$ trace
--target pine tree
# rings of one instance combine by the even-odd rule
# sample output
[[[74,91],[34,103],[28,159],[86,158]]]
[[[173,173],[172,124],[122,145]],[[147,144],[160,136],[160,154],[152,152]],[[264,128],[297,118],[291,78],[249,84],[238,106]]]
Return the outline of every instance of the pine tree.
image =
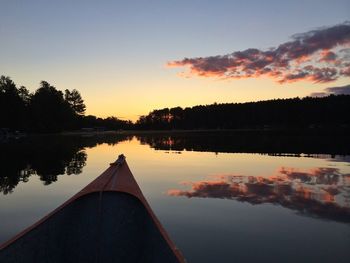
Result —
[[[70,92],[67,88],[65,91],[65,99],[76,114],[80,115],[84,115],[86,108],[86,107],[80,93],[75,89],[74,89],[71,91]]]

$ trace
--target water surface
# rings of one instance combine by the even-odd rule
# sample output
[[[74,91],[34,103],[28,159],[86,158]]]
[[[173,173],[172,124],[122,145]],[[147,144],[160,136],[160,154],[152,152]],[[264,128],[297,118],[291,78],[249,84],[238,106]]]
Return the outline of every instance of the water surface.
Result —
[[[252,134],[248,135],[219,133],[192,134],[158,134],[152,135],[93,137],[69,136],[39,136],[1,144],[0,197],[0,242],[4,241],[36,221],[61,204],[98,176],[121,153],[125,153],[129,165],[146,198],[171,237],[189,262],[348,262],[348,250],[350,242],[350,166],[349,139],[344,137],[334,138],[326,136],[297,136]]]

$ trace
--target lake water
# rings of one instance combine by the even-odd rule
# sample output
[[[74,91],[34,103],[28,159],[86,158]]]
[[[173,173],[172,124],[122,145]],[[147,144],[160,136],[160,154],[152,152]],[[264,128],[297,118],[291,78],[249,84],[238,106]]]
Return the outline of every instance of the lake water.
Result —
[[[350,148],[349,138],[344,136],[295,136],[272,134],[213,133],[161,134],[86,137],[80,136],[46,136],[30,137],[17,141],[0,144],[0,243],[32,224],[65,201],[103,172],[120,153],[124,153],[130,168],[150,205],[173,240],[183,253],[188,262],[349,262],[350,234]]]

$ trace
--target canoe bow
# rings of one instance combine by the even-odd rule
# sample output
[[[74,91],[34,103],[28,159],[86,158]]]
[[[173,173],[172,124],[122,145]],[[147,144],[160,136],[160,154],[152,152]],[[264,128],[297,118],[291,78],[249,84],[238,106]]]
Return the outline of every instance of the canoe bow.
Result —
[[[8,241],[0,245],[0,262],[3,257],[5,262],[22,262],[19,255],[11,256],[16,260],[5,260],[11,258],[7,252],[12,246],[20,244],[20,248],[24,247],[21,243],[27,244],[29,241],[21,242],[28,236],[35,235],[31,233],[45,227],[44,226],[54,220],[57,215],[61,217],[67,207],[71,207],[76,203],[78,203],[90,196],[94,196],[100,200],[108,199],[111,193],[125,194],[125,196],[131,196],[139,200],[146,211],[146,216],[150,218],[150,222],[145,225],[153,224],[152,230],[146,230],[150,233],[155,233],[155,238],[152,236],[147,243],[152,242],[164,242],[161,245],[157,244],[153,246],[149,245],[153,251],[151,256],[140,256],[148,259],[144,261],[142,259],[137,261],[133,260],[132,262],[153,262],[152,258],[157,251],[168,251],[164,254],[170,254],[171,260],[163,262],[185,262],[185,260],[180,252],[172,241],[152,210],[142,193],[136,181],[129,168],[124,155],[120,155],[118,159],[114,162],[98,177],[79,192],[67,201],[43,218],[33,225],[29,227]],[[99,208],[94,210],[101,214],[104,210]],[[95,260],[92,262],[104,262],[106,261]],[[164,260],[164,255],[162,260],[157,260],[154,262],[159,262]],[[53,260],[43,262],[57,262]],[[16,249],[17,253],[22,253]],[[140,254],[144,255],[145,251]],[[57,224],[53,225],[57,228]],[[164,249],[165,246],[169,247]],[[130,250],[128,247],[126,250]],[[143,235],[141,231],[141,236]]]

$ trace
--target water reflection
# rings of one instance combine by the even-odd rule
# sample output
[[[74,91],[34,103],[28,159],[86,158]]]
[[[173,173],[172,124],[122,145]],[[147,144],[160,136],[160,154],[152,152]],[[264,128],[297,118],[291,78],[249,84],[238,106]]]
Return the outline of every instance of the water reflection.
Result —
[[[308,170],[303,170],[294,168],[282,167],[277,170],[275,174],[268,177],[235,175],[216,175],[207,180],[194,182],[184,182],[183,184],[191,187],[191,190],[172,189],[168,191],[168,195],[173,196],[184,196],[188,197],[232,199],[243,202],[248,202],[254,205],[268,203],[282,206],[297,211],[301,214],[311,216],[343,222],[350,222],[350,174],[343,173],[337,168],[316,168]]]
[[[0,153],[1,166],[0,167],[0,193],[7,194],[12,193],[19,182],[28,182],[30,176],[35,175],[39,176],[44,185],[48,185],[58,180],[59,175],[67,174],[68,175],[76,175],[82,173],[83,168],[86,164],[87,158],[87,154],[85,148],[95,147],[99,144],[105,143],[113,145],[125,140],[130,139],[128,136],[97,136],[93,137],[69,136],[38,136],[27,138],[22,140],[1,144]]]
[[[174,153],[181,154],[184,150],[191,151],[196,151],[238,153],[258,153],[279,156],[298,156],[327,159],[331,158],[335,161],[350,162],[349,156],[350,152],[350,136],[336,136],[292,135],[275,132],[226,132],[217,131],[213,132],[185,132],[150,134],[89,136],[34,136],[15,141],[0,144],[0,193],[7,194],[12,193],[15,187],[21,182],[27,182],[32,175],[37,175],[44,184],[48,185],[58,180],[60,174],[74,175],[82,173],[87,161],[86,148],[92,148],[103,143],[114,145],[126,140],[131,140],[135,137],[142,145],[147,145],[156,150],[163,150],[167,153]]]
[[[302,154],[306,156],[311,155],[313,157],[318,154],[339,155],[350,155],[350,136],[340,135],[331,135],[299,134],[289,134],[285,132],[263,132],[255,131],[233,132],[215,131],[213,132],[202,132],[198,133],[192,132],[181,132],[169,134],[163,134],[135,135],[142,144],[146,144],[157,150],[163,150],[179,152],[184,150],[191,151],[219,152],[232,153],[264,153],[279,156],[299,156]]]

